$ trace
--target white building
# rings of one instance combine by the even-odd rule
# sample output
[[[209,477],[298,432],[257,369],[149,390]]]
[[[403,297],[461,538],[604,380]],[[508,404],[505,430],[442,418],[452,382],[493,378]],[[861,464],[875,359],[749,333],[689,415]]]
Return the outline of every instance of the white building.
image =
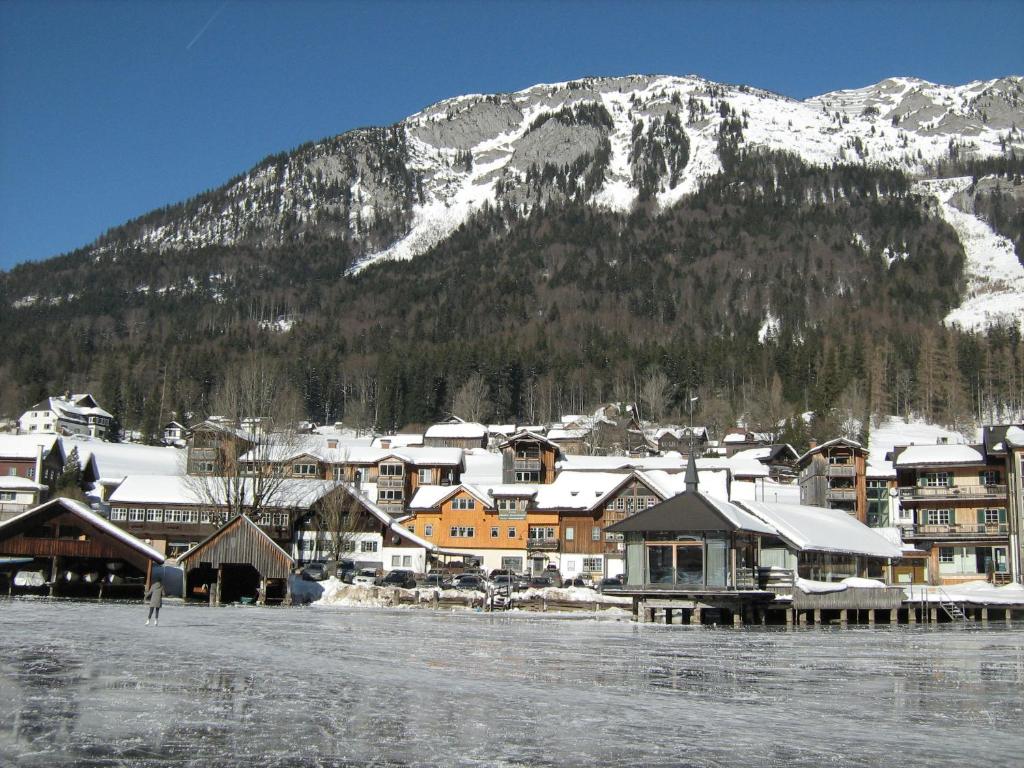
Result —
[[[101,408],[91,394],[67,394],[47,398],[28,409],[19,419],[18,426],[19,432],[24,434],[43,433],[89,436],[102,439],[106,437],[113,420],[112,415]]]

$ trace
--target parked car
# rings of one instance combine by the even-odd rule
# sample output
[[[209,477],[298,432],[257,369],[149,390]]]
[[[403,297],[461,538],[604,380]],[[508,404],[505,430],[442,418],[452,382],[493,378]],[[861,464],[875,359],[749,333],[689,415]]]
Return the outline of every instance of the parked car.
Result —
[[[609,589],[613,590],[617,589],[621,589],[623,585],[623,581],[621,576],[614,577],[608,577],[601,579],[596,588],[599,593]]]
[[[355,585],[373,586],[376,585],[377,577],[377,572],[373,569],[363,569],[353,576],[351,583]]]
[[[340,560],[337,565],[336,570],[336,577],[346,583],[351,583],[354,576],[358,570],[354,561],[352,560]]]
[[[326,563],[320,562],[312,562],[306,564],[302,569],[300,574],[303,579],[309,581],[321,581],[328,578],[329,572]]]
[[[516,589],[514,577],[510,574],[496,574],[491,580],[491,582],[495,588],[505,590],[511,591]]]
[[[479,574],[462,574],[453,581],[453,588],[461,590],[467,590],[486,591],[487,586],[485,581]]]
[[[493,569],[488,576],[493,579],[499,576],[512,576],[512,571],[505,569]]]
[[[439,572],[429,572],[421,583],[421,586],[438,588],[443,589],[448,589],[452,587],[452,581],[446,574]]]
[[[416,587],[416,579],[414,573],[410,570],[402,570],[400,569],[391,571],[379,581],[382,586],[399,587],[406,589],[411,589]]]
[[[517,591],[526,590],[529,586],[529,577],[522,574],[517,574],[513,576],[513,588]]]
[[[591,584],[585,579],[581,577],[571,577],[564,580],[562,584],[563,588],[577,587],[584,588],[593,588]]]
[[[545,574],[541,575],[535,575],[530,578],[528,582],[528,588],[534,588],[541,589],[555,586],[556,582],[550,575]]]

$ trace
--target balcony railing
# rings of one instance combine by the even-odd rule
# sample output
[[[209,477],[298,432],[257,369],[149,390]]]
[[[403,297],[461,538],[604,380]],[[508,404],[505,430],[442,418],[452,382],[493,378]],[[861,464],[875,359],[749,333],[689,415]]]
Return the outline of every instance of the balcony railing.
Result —
[[[514,470],[519,471],[538,471],[542,469],[542,464],[540,459],[517,459],[514,460]]]
[[[838,465],[828,465],[828,477],[856,477],[856,469],[854,466]]]
[[[378,488],[397,489],[404,488],[405,480],[404,476],[378,476],[377,483]]]
[[[856,501],[857,495],[856,489],[830,489],[827,490],[826,496],[828,500],[843,501]]]
[[[559,540],[556,538],[528,538],[527,549],[530,551],[550,551],[557,550],[559,546]]]
[[[1007,485],[952,485],[950,486],[926,487],[903,487],[899,488],[901,500],[909,500],[964,499],[993,499],[1007,496]]]
[[[919,538],[940,536],[945,537],[1007,536],[1009,527],[1004,523],[972,523],[970,524],[922,524],[914,526],[910,532],[910,536]]]

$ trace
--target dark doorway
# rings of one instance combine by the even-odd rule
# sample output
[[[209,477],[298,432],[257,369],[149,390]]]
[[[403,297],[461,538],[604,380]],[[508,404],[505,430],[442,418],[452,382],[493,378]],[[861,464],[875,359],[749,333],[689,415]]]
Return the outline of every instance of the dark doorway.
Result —
[[[243,598],[249,598],[253,603],[257,600],[260,583],[260,574],[254,567],[248,564],[226,564],[222,566],[223,572],[221,591],[221,604],[239,602]]]

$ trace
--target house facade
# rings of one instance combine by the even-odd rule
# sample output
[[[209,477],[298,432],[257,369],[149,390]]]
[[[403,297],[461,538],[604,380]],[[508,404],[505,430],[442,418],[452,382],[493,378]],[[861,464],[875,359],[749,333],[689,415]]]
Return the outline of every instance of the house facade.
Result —
[[[866,464],[868,453],[857,441],[838,438],[811,448],[797,461],[798,480],[800,487],[800,500],[803,505],[843,510],[864,524],[867,520]]]
[[[987,455],[983,445],[914,445],[895,448],[894,459],[901,505],[908,513],[912,522],[904,531],[904,539],[928,554],[927,579],[931,584],[947,584],[984,579],[998,582],[1010,580],[1010,524],[1006,460],[1003,456]]]
[[[18,422],[19,432],[25,434],[60,434],[89,436],[101,439],[106,439],[113,420],[112,415],[100,407],[91,394],[66,394],[62,396],[52,396],[41,401],[24,412]]]

